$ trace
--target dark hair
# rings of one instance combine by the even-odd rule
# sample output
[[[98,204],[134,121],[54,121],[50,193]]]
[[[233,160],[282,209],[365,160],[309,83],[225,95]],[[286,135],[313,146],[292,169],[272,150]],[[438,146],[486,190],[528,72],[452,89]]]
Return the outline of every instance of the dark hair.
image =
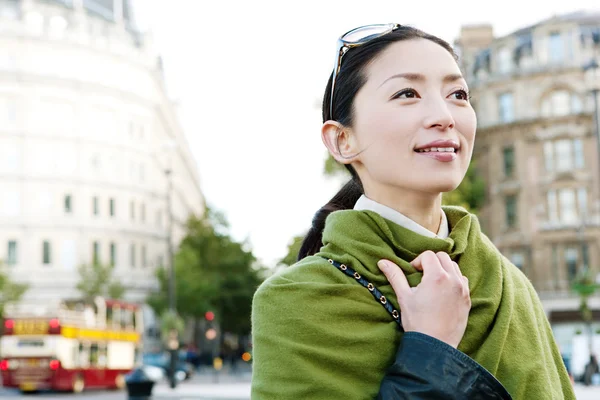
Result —
[[[390,33],[370,41],[363,45],[348,50],[344,56],[340,71],[337,76],[333,101],[333,115],[330,115],[330,102],[332,79],[331,73],[325,91],[322,104],[322,115],[323,121],[334,120],[345,126],[352,126],[354,115],[354,99],[357,93],[366,82],[365,70],[388,46],[396,42],[413,39],[427,39],[446,49],[457,61],[457,57],[451,45],[439,38],[412,27],[406,26],[401,26]],[[312,225],[303,242],[298,256],[298,260],[318,252],[322,244],[322,235],[327,216],[334,211],[352,209],[364,191],[359,176],[350,164],[344,165],[351,174],[351,178],[331,200],[317,212],[313,218]]]

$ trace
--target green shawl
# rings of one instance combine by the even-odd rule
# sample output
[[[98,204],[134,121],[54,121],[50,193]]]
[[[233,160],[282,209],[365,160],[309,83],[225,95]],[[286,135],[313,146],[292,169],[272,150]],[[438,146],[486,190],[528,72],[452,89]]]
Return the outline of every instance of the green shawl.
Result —
[[[425,250],[447,252],[469,279],[472,305],[467,328],[459,349],[474,359],[489,371],[503,384],[514,399],[576,399],[546,316],[534,288],[526,277],[502,255],[482,232],[475,216],[458,207],[444,207],[451,229],[450,237],[446,239],[424,237],[394,223],[373,212],[349,210],[334,212],[327,218],[321,251],[274,275],[264,282],[255,294],[252,314],[254,366],[251,397],[256,400],[313,399],[334,400],[374,399],[386,370],[392,364],[402,334],[391,317],[366,289],[331,265],[321,257],[331,258],[350,266],[375,285],[397,306],[396,295],[376,264],[379,259],[389,259],[402,267],[412,287],[418,285],[422,275],[408,263]]]

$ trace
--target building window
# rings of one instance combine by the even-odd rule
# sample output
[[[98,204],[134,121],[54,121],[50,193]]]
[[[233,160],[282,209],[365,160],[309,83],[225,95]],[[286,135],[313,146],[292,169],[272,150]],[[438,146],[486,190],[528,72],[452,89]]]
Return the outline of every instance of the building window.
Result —
[[[573,156],[572,143],[570,140],[559,140],[555,142],[556,168],[558,172],[563,172],[571,170],[573,166],[573,161],[572,154]]]
[[[61,260],[61,264],[65,269],[70,270],[74,270],[76,266],[77,262],[77,245],[75,241],[70,239],[62,241]]]
[[[5,190],[0,194],[3,198],[2,207],[2,214],[7,217],[15,217],[20,215],[21,209],[20,192],[15,190]]]
[[[498,60],[498,71],[501,73],[509,73],[512,68],[513,63],[512,52],[508,47],[503,47],[498,50],[497,54]]]
[[[587,194],[587,189],[585,188],[579,188],[577,191],[578,213],[579,212],[580,217],[583,218],[588,215],[587,214],[588,201]]]
[[[513,252],[511,255],[510,260],[515,266],[521,270],[523,270],[525,258],[522,252]]]
[[[516,195],[510,195],[505,198],[505,212],[506,224],[508,228],[515,227],[517,222],[517,199]]]
[[[565,249],[565,260],[567,271],[567,277],[570,282],[574,280],[577,274],[578,266],[578,248],[571,246]]]
[[[145,216],[146,212],[145,205],[143,202],[140,206],[140,218],[141,222],[145,222]]]
[[[581,113],[582,107],[581,99],[576,95],[567,90],[556,90],[551,93],[543,100],[542,105],[541,113],[543,117],[557,116],[558,117],[573,114]]]
[[[499,116],[500,122],[505,123],[509,123],[514,121],[514,108],[513,93],[504,93],[499,95],[498,99],[499,107]]]
[[[115,215],[115,199],[111,198],[109,201],[109,215],[112,217],[116,216]]]
[[[575,194],[574,190],[570,189],[560,189],[558,198],[560,206],[560,218],[563,223],[567,224],[571,224],[576,223],[578,219],[576,205]]]
[[[94,241],[93,244],[93,257],[92,259],[94,264],[96,265],[100,263],[100,245],[98,241]]]
[[[147,258],[146,247],[144,244],[141,248],[141,254],[142,260],[141,260],[143,269],[144,268],[147,267]]]
[[[98,214],[99,216],[99,200],[97,196],[93,197],[93,215],[97,216]]]
[[[130,261],[131,267],[135,268],[136,264],[136,251],[135,244],[132,243],[130,246]]]
[[[505,177],[512,177],[514,173],[514,165],[515,161],[514,152],[514,147],[510,146],[512,147],[508,147],[504,148],[503,152],[504,168],[504,173]]]
[[[135,202],[133,201],[131,201],[130,206],[130,217],[132,221],[135,220]]]
[[[64,209],[65,213],[70,214],[72,213],[72,196],[70,195],[65,195],[64,200]]]
[[[44,265],[48,265],[51,264],[51,246],[49,241],[44,241],[43,244],[43,263]]]
[[[110,243],[110,262],[112,266],[115,266],[116,264],[116,244],[114,243]]]
[[[14,240],[12,240],[8,242],[7,264],[7,265],[12,266],[17,264],[18,260],[17,246],[17,242]]]
[[[558,213],[558,205],[557,203],[556,192],[553,190],[549,191],[548,191],[547,195],[548,207],[548,216],[550,221],[554,223],[558,222],[559,218]]]
[[[560,32],[554,32],[550,34],[548,43],[549,45],[548,49],[549,57],[549,61],[552,63],[561,63],[564,59],[564,43],[563,38]]]
[[[573,141],[574,159],[574,167],[577,169],[583,169],[585,165],[584,164],[584,155],[583,144],[581,139],[576,139]]]
[[[576,169],[581,169],[585,167],[584,152],[582,140],[578,139],[571,140],[567,139],[562,139],[551,142],[544,143],[544,153],[546,170],[549,172],[567,172]]]

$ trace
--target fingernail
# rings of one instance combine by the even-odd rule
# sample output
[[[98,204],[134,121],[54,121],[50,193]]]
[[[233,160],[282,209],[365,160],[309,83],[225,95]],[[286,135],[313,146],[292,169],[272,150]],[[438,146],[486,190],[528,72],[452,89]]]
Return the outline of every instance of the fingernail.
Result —
[[[379,260],[381,261],[378,261],[377,265],[380,269],[381,270],[385,272],[389,267],[388,263],[384,260]]]

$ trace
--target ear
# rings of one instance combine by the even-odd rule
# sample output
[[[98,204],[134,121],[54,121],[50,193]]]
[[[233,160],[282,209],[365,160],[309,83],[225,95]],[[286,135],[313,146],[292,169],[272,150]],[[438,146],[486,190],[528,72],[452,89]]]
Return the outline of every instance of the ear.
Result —
[[[323,123],[321,134],[323,142],[334,159],[340,163],[345,164],[350,164],[356,160],[359,152],[356,147],[356,143],[350,129],[345,127],[336,121],[330,120]]]

